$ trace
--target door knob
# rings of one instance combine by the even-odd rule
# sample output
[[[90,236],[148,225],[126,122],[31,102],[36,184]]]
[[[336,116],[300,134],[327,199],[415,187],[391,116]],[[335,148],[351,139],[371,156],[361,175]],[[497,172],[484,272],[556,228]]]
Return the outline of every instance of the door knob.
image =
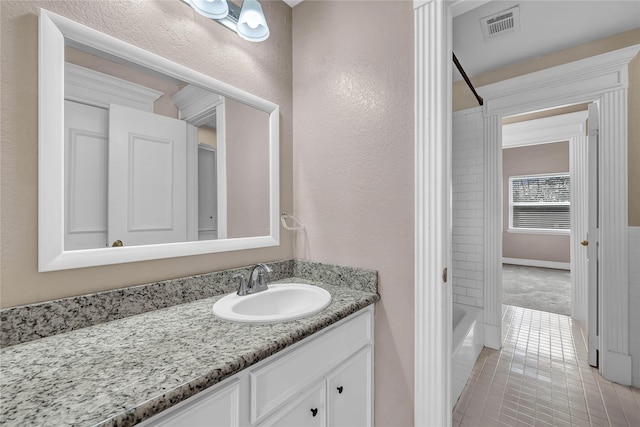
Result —
[[[581,240],[581,245],[584,246],[588,246],[589,242],[587,240],[583,240],[582,242]]]

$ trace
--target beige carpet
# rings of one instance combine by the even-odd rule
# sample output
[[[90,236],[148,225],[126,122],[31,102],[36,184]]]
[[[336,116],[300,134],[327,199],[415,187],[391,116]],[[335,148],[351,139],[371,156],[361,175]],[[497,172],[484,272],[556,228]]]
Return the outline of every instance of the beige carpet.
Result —
[[[571,278],[569,270],[563,270],[503,264],[503,304],[516,306],[565,315],[571,315]]]

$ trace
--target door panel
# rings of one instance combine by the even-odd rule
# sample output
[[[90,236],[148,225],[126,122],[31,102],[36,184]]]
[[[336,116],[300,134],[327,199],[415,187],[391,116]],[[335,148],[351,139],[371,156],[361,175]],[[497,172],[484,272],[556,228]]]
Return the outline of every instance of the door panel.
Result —
[[[109,129],[109,228],[109,241],[121,240],[125,246],[187,241],[186,231],[187,213],[186,123],[176,119],[157,115],[112,104],[110,108]]]

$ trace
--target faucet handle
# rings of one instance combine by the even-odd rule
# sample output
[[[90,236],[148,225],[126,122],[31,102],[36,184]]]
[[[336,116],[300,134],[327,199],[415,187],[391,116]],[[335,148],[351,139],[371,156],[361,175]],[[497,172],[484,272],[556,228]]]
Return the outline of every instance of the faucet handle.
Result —
[[[238,288],[237,295],[242,296],[247,295],[248,291],[248,282],[246,278],[242,273],[238,273],[233,276],[233,280],[234,279],[238,281]]]
[[[267,273],[271,273],[273,272],[271,268],[270,267],[263,263],[260,263],[256,265],[260,267],[261,267],[263,271]]]
[[[268,289],[269,276],[272,271],[272,269],[265,264],[259,262],[254,268],[253,272],[258,274],[252,274],[251,281],[252,282],[248,285],[252,288],[252,292],[258,292],[263,291]]]

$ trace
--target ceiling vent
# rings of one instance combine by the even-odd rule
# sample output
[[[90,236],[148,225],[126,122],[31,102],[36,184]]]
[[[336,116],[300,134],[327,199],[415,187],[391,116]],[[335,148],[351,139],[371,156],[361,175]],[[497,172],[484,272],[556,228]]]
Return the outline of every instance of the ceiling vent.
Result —
[[[484,37],[487,40],[499,37],[503,35],[517,31],[520,29],[520,24],[519,5],[486,17],[480,19]]]

